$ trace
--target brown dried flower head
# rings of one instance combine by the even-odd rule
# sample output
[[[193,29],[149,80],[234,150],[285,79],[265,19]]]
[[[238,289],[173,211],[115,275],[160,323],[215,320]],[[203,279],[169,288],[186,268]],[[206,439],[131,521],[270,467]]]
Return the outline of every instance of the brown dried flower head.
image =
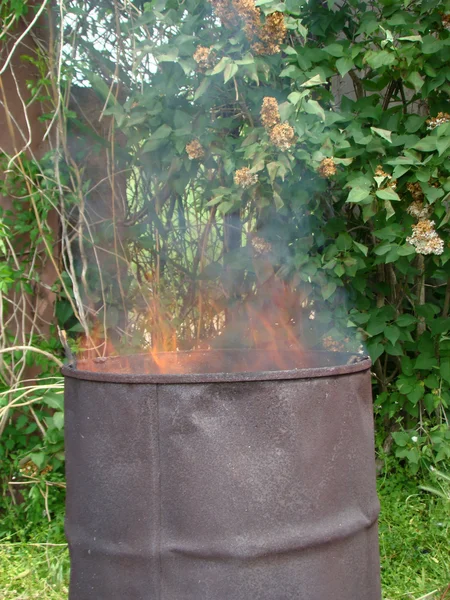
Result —
[[[392,176],[385,172],[382,166],[383,165],[378,165],[375,172],[375,177],[377,177],[392,178],[390,177]]]
[[[325,336],[322,340],[323,347],[327,350],[329,351],[336,352],[341,352],[345,350],[345,345],[342,341],[338,341],[336,340],[331,336]]]
[[[20,473],[25,476],[30,477],[35,477],[37,476],[39,471],[37,466],[33,461],[29,460],[19,469]]]
[[[289,124],[285,123],[281,123],[276,125],[271,129],[270,134],[270,138],[271,142],[281,150],[287,150],[294,144],[295,138],[295,134],[293,128]]]
[[[280,52],[280,45],[284,40],[287,32],[283,14],[279,12],[275,12],[268,15],[264,24],[260,30],[258,36],[259,39],[252,46],[252,47],[256,54],[263,54],[272,55]]]
[[[254,250],[257,254],[262,254],[270,252],[272,248],[272,245],[268,242],[262,238],[257,236],[253,236],[251,239],[251,244]]]
[[[262,123],[267,130],[269,130],[276,125],[281,122],[278,105],[276,98],[272,97],[264,97],[261,110],[261,119]]]
[[[413,234],[405,240],[410,244],[414,246],[418,254],[428,255],[430,254],[439,255],[443,253],[444,247],[444,243],[443,241],[436,232],[434,228],[435,222],[427,219],[422,219],[417,224],[412,226]]]
[[[415,202],[422,202],[424,197],[424,195],[421,187],[419,182],[414,182],[416,183],[408,183],[406,187],[411,194]]]
[[[441,13],[442,21],[442,23],[445,29],[450,30],[450,14],[445,14]]]
[[[260,9],[255,6],[254,0],[232,0],[232,5],[239,16],[244,22],[244,29],[246,36],[249,41],[252,41],[257,34],[261,26],[260,21]]]
[[[259,8],[255,6],[255,0],[210,0],[216,14],[226,28],[235,28],[243,23],[243,28],[246,36],[250,43],[252,43],[252,48],[256,54],[274,54],[280,52],[280,45],[283,41],[286,35],[286,27],[283,14],[279,12],[274,12],[266,17],[264,24],[261,24],[261,13]]]
[[[397,185],[397,180],[393,179],[391,175],[390,174],[385,172],[382,166],[383,165],[378,165],[375,172],[374,177],[376,178],[385,179],[388,181],[384,182],[385,187],[389,187],[395,190]],[[381,183],[380,181],[379,184]]]
[[[205,152],[202,146],[198,140],[196,139],[193,140],[187,144],[185,148],[190,160],[199,159],[203,158],[205,156]]]
[[[317,171],[321,177],[326,178],[330,177],[336,174],[337,170],[336,165],[333,158],[324,158],[321,162],[317,170]]]
[[[255,184],[258,180],[258,175],[251,172],[249,168],[243,167],[235,172],[234,176],[234,180],[235,184],[245,189]]]
[[[426,121],[428,125],[427,128],[428,130],[432,130],[441,125],[450,121],[450,114],[442,112],[439,112],[437,116],[436,117],[432,117]]]
[[[208,47],[198,46],[193,56],[194,60],[198,65],[199,70],[205,71],[213,66],[215,62],[215,54],[213,49]]]
[[[239,23],[239,16],[229,0],[210,0],[213,7],[216,15],[220,20],[225,27],[230,28],[236,27]]]

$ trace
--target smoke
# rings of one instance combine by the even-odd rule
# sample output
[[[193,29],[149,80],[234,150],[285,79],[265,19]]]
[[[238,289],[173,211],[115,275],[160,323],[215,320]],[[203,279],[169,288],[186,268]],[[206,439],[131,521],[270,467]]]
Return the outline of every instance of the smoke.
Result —
[[[333,211],[333,180],[339,167],[328,139],[311,155],[307,141],[314,138],[314,119],[325,117],[314,88],[323,89],[321,76],[315,76],[300,89],[286,82],[286,70],[293,69],[286,57],[295,52],[286,30],[287,17],[278,11],[265,13],[250,0],[215,0],[196,4],[192,11],[160,2],[152,8],[114,7],[114,15],[103,5],[85,11],[82,22],[74,8],[65,20],[66,36],[72,34],[77,43],[72,48],[69,64],[85,87],[73,88],[71,109],[76,117],[69,132],[70,163],[66,169],[77,199],[68,210],[77,272],[92,333],[81,349],[91,357],[142,352],[161,372],[166,368],[156,357],[166,353],[201,351],[201,367],[220,350],[253,350],[281,370],[304,358],[306,351],[353,352],[360,350],[360,340],[348,320],[349,300],[339,281],[344,269],[352,270],[347,245],[352,243]],[[240,356],[245,369],[262,368],[260,361],[253,366]],[[227,369],[237,369],[226,358]]]

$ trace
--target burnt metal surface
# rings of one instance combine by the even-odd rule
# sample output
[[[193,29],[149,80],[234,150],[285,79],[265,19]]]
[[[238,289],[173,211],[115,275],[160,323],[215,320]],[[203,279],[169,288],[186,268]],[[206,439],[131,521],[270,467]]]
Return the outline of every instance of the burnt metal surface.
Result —
[[[277,380],[333,376],[367,370],[372,365],[368,356],[334,352],[311,352],[304,355],[299,366],[297,356],[292,358],[289,352],[281,352],[280,362],[287,366],[283,369],[273,367],[270,354],[259,351],[234,350],[230,351],[163,352],[156,355],[165,362],[166,368],[177,367],[181,369],[181,373],[159,373],[151,354],[142,354],[125,357],[111,357],[80,361],[76,364],[69,364],[62,369],[63,375],[85,380],[120,383],[190,383]],[[257,370],[251,367],[257,363],[264,367]],[[196,356],[200,357],[191,365],[189,359]],[[249,368],[242,370],[238,366],[247,364]],[[178,357],[172,363],[167,357]],[[209,370],[202,370],[206,366]]]
[[[261,374],[262,381],[220,380],[198,382],[194,377],[183,383],[157,383],[161,375],[130,383],[127,375],[118,375],[115,381],[93,381],[73,369],[65,368],[67,495],[66,531],[71,555],[70,600],[380,600],[378,537],[376,521],[379,509],[375,486],[373,427],[369,360],[355,365],[341,365],[317,376],[301,373],[278,379]]]

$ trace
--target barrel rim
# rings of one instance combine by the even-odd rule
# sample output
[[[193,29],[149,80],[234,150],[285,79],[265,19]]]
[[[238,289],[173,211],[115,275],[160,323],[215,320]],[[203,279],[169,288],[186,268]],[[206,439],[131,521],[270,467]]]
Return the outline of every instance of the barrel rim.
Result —
[[[340,364],[332,366],[309,367],[296,369],[272,371],[268,370],[251,372],[247,371],[239,372],[190,373],[178,374],[168,374],[122,373],[91,371],[79,369],[72,363],[67,364],[61,368],[62,376],[87,381],[126,384],[160,384],[213,383],[264,381],[306,379],[311,379],[327,377],[332,377],[351,374],[368,370],[372,364],[370,358],[366,355],[356,355],[348,354],[349,357],[353,356],[357,359],[352,364]],[[335,353],[342,355],[343,353]]]

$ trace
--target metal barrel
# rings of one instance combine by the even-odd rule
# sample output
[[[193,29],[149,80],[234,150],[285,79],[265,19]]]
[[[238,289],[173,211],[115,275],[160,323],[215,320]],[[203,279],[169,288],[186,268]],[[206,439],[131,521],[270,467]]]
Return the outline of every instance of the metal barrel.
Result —
[[[187,375],[135,375],[89,372],[65,366],[65,423],[67,479],[66,530],[71,559],[70,600],[380,600],[377,520],[379,505],[376,493],[370,371],[369,359],[354,364],[276,372]]]

